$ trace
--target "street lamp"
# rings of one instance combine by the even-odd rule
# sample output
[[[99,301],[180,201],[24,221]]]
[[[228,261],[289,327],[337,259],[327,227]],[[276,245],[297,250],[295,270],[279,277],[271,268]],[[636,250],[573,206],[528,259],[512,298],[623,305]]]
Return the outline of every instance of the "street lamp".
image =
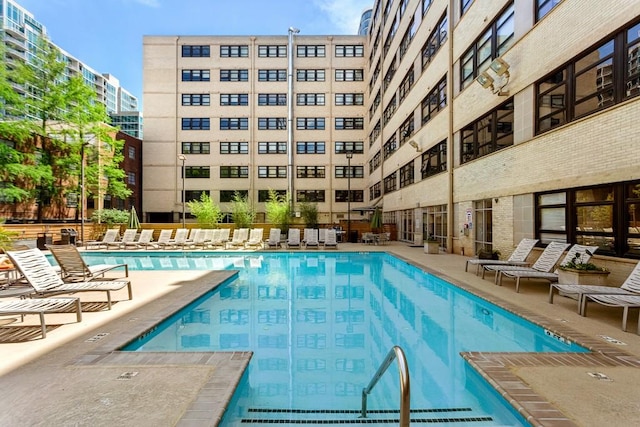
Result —
[[[347,173],[348,183],[347,208],[348,209],[347,216],[347,241],[350,241],[351,235],[351,213],[350,215],[351,209],[351,178],[352,174],[351,165],[351,160],[353,156],[353,152],[347,152],[346,157],[348,161]]]
[[[185,166],[186,158],[183,154],[179,154],[178,158],[182,163],[182,169],[181,167],[182,175],[182,228],[186,228],[185,222],[186,218],[186,203],[185,180]]]

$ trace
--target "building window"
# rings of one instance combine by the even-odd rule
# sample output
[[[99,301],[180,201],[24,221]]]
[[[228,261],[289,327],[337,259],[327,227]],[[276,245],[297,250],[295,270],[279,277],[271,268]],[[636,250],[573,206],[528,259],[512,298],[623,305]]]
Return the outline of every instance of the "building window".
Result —
[[[334,166],[334,174],[335,178],[349,178],[349,166]],[[364,178],[364,166],[351,166],[351,178]]]
[[[128,149],[128,155],[129,159],[135,160],[136,156],[136,148],[132,146],[129,146]]]
[[[248,154],[248,142],[234,142],[220,141],[220,154]]]
[[[220,118],[220,130],[248,130],[248,118]]]
[[[555,241],[593,246],[598,246],[598,254],[640,259],[640,219],[637,214],[640,210],[640,181],[631,181],[587,187],[558,190],[552,192],[536,194],[536,236],[545,244]]]
[[[296,128],[299,130],[325,130],[325,118],[306,118],[296,118]]]
[[[296,154],[325,154],[325,141],[298,141],[296,144]]]
[[[210,142],[182,142],[182,154],[210,154]]]
[[[335,57],[364,57],[364,45],[335,45]]]
[[[220,69],[220,82],[248,82],[248,69]]]
[[[248,105],[248,94],[220,94],[220,106],[244,106]]]
[[[414,162],[413,160],[400,168],[400,188],[403,188],[409,185],[414,183]]]
[[[387,160],[397,149],[398,147],[396,135],[394,133],[387,141],[383,146],[383,160]]]
[[[536,22],[540,21],[543,17],[547,15],[553,8],[559,4],[563,0],[536,0],[535,5],[535,10]]]
[[[397,188],[397,170],[386,177],[384,179],[384,190],[385,194],[395,191]]]
[[[381,192],[381,182],[377,182],[369,188],[369,199],[372,200],[377,199],[375,198],[381,197],[382,193]]]
[[[364,118],[343,118],[339,117],[335,119],[335,130],[346,130],[363,129],[364,125]]]
[[[422,156],[422,160],[421,169],[422,179],[447,171],[447,142],[444,140],[426,151]]]
[[[235,57],[249,57],[249,49],[248,45],[220,45],[220,57],[226,58]]]
[[[364,75],[364,71],[361,69],[335,69],[335,81],[363,81]]]
[[[434,117],[437,113],[445,108],[447,104],[446,94],[447,88],[446,76],[431,90],[423,100],[421,105],[422,111],[422,124],[424,125]]]
[[[182,81],[206,81],[206,82],[210,81],[210,70],[182,70]]]
[[[287,178],[287,166],[258,166],[258,178]]]
[[[335,141],[335,148],[334,152],[337,154],[343,154],[347,153],[362,154],[364,153],[364,143],[361,141]]]
[[[210,45],[182,45],[182,57],[210,57]]]
[[[286,69],[259,69],[258,72],[258,81],[265,82],[287,82],[287,73]]]
[[[220,178],[248,178],[248,166],[220,166]]]
[[[401,146],[413,135],[414,131],[414,117],[413,112],[401,125],[399,129],[399,140]]]
[[[210,106],[210,94],[182,94],[182,106]]]
[[[136,176],[135,172],[127,172],[127,183],[130,185],[135,185],[136,183]]]
[[[203,193],[207,196],[211,194],[209,190],[186,190],[185,193],[185,202],[199,201]]]
[[[382,154],[380,150],[370,159],[369,164],[369,173],[371,173],[381,166]]]
[[[537,134],[541,133],[627,100],[640,94],[640,22],[620,30],[612,37],[591,48],[562,68],[555,71],[536,84],[537,114]]]
[[[210,166],[185,166],[185,178],[210,178]]]
[[[411,19],[409,26],[402,39],[400,43],[399,51],[399,55],[400,59],[403,58],[406,53],[407,52],[416,32],[420,21],[415,19]]]
[[[325,82],[325,69],[300,69],[302,70],[297,70],[296,74],[297,78],[297,81],[320,81]]]
[[[258,45],[258,57],[287,57],[287,45]]]
[[[266,202],[271,199],[270,198],[270,191],[273,191],[271,190],[258,190],[258,202],[262,203]],[[286,197],[288,191],[284,190],[272,190],[280,197]]]
[[[422,70],[424,71],[431,62],[437,53],[447,40],[447,16],[445,13],[436,25],[435,29],[431,33],[422,48]]]
[[[325,202],[325,190],[296,190],[296,202]]]
[[[494,152],[509,146],[513,145],[513,132],[514,118],[513,111],[514,107],[513,100],[509,100],[504,104],[480,119],[468,125],[461,130],[462,137],[461,152],[461,163],[465,163],[472,160]]]
[[[460,2],[461,8],[461,17],[467,11],[473,2],[473,0],[461,0],[461,4]]]
[[[383,112],[383,125],[386,125],[393,116],[395,113],[397,109],[397,101],[395,93],[393,96],[386,107]]]
[[[325,106],[325,93],[298,93],[297,96],[297,105],[301,106],[308,105],[312,105]]]
[[[504,53],[512,44],[514,40],[514,6],[511,2],[508,7],[495,19],[487,29],[462,56],[460,62],[461,89],[463,89],[473,82],[476,77],[482,72],[487,69],[492,61]]]
[[[414,71],[414,67],[412,65],[411,67],[403,79],[398,89],[399,101],[402,102],[406,97],[409,93],[415,81]]]
[[[335,93],[335,106],[360,105],[364,105],[364,94],[360,93]]]
[[[258,142],[258,154],[287,154],[287,143],[283,141],[277,142]]]
[[[210,118],[182,118],[182,130],[210,130]]]
[[[297,45],[297,57],[325,57],[325,52],[326,50],[325,45]]]
[[[370,135],[369,136],[369,146],[372,146],[373,144],[380,135],[381,131],[381,125],[380,121],[378,121],[375,126]]]
[[[275,118],[269,117],[271,118],[258,118],[258,130],[286,130],[287,126],[287,122],[286,118]]]
[[[423,16],[426,14],[430,7],[433,2],[433,0],[422,0],[422,14]]]
[[[247,198],[248,196],[248,190],[221,190],[220,193],[220,202],[222,203],[226,203],[233,202],[235,197],[236,193],[241,197],[243,198]]]
[[[258,94],[258,106],[287,106],[287,95],[279,93],[269,93],[267,94]]]
[[[296,178],[325,178],[325,166],[296,166]]]
[[[349,190],[335,190],[335,202],[364,202],[364,190],[350,190],[351,196],[349,201]]]

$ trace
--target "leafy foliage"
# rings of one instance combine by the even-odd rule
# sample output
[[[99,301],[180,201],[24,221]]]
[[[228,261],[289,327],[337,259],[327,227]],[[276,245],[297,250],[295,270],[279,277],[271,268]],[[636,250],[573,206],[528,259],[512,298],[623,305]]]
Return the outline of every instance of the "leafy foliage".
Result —
[[[196,217],[198,224],[205,228],[217,228],[217,226],[223,218],[225,214],[221,211],[220,207],[213,202],[209,195],[203,192],[200,197],[199,201],[192,201],[186,203],[190,210],[192,215]]]
[[[305,223],[308,228],[318,228],[318,209],[316,203],[302,202],[300,205],[300,209],[301,215]]]
[[[565,270],[595,271],[606,271],[606,269],[598,266],[590,262],[582,262],[581,255],[580,253],[576,253],[574,257],[568,262],[564,264],[560,265],[560,269]],[[593,255],[590,251],[586,250],[586,254]]]
[[[269,198],[265,203],[266,217],[267,221],[278,226],[281,230],[281,232],[286,234],[289,230],[291,219],[291,213],[290,198],[288,193],[285,195],[278,194],[275,190],[269,190]]]
[[[116,209],[103,209],[94,211],[91,217],[94,222],[100,222],[106,224],[108,228],[115,224],[126,224],[129,219],[129,211]]]
[[[248,202],[248,196],[243,196],[240,192],[236,191],[234,194],[232,201],[232,217],[235,224],[238,228],[247,228],[251,226],[255,220],[256,214],[254,207]]]
[[[3,226],[4,221],[0,221],[0,249],[4,251],[11,249],[13,243],[12,239],[17,236],[17,233],[6,229]]]

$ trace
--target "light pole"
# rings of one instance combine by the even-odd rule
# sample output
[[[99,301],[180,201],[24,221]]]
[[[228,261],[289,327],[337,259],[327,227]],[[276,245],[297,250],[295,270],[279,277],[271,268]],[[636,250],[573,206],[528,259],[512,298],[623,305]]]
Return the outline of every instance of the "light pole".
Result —
[[[185,180],[185,166],[186,158],[183,154],[179,154],[178,158],[182,163],[181,171],[182,173],[182,228],[186,228],[185,222],[186,218],[186,203]]]
[[[353,156],[353,152],[347,152],[346,157],[348,161],[347,173],[348,183],[347,208],[347,241],[350,242],[351,232],[351,177],[352,173],[351,168],[351,160]]]

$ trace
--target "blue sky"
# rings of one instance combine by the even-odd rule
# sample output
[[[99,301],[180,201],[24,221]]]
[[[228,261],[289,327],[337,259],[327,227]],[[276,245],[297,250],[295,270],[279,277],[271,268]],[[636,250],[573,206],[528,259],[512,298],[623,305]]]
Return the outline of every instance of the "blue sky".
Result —
[[[70,54],[100,73],[108,73],[119,79],[122,86],[138,97],[142,106],[142,40],[144,35],[286,35],[289,27],[299,28],[302,35],[356,34],[361,14],[364,9],[372,7],[374,0],[16,0],[19,4],[32,13],[36,19],[45,26],[52,41]]]

